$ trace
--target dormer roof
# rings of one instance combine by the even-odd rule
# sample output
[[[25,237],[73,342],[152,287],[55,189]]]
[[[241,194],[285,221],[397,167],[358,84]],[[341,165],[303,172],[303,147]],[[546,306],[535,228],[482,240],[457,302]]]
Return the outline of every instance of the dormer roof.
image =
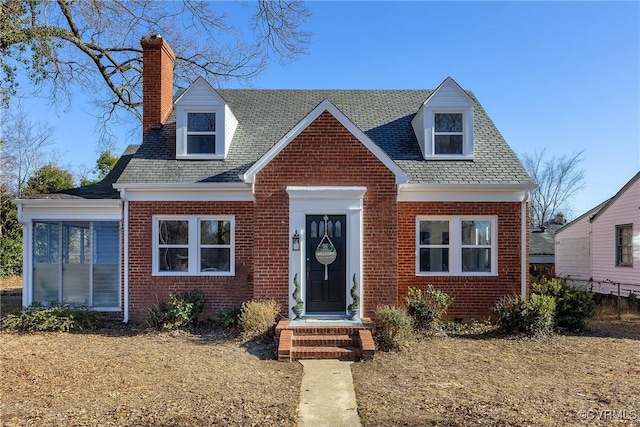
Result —
[[[141,183],[243,182],[241,177],[321,103],[326,100],[331,104],[406,174],[410,183],[460,185],[471,184],[494,185],[527,185],[532,183],[518,159],[471,92],[462,91],[473,102],[474,156],[472,160],[459,161],[451,160],[425,161],[411,123],[422,106],[438,89],[457,86],[453,80],[448,79],[435,90],[286,90],[220,89],[214,91],[226,104],[237,120],[237,126],[224,160],[207,160],[189,161],[176,159],[176,111],[172,114],[163,128],[151,130],[119,179],[118,184]],[[181,100],[190,89],[176,99]]]

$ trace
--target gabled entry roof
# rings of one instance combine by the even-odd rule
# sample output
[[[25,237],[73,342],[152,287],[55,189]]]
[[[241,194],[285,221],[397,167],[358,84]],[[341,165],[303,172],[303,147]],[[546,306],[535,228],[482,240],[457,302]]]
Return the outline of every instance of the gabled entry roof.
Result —
[[[396,184],[402,184],[408,182],[408,176],[393,160],[335,106],[329,100],[324,99],[306,116],[301,120],[282,138],[241,176],[242,180],[248,183],[253,183],[256,175],[262,169],[274,158],[293,140],[304,130],[316,120],[323,112],[327,111],[335,118],[389,169],[396,176]]]

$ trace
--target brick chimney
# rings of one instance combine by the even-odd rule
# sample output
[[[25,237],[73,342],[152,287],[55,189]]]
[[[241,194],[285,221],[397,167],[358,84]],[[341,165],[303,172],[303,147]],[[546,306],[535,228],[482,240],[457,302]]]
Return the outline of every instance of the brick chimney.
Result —
[[[145,138],[149,130],[163,125],[171,112],[173,107],[173,68],[175,56],[169,44],[159,35],[148,35],[141,38],[141,45],[143,49],[143,139]]]

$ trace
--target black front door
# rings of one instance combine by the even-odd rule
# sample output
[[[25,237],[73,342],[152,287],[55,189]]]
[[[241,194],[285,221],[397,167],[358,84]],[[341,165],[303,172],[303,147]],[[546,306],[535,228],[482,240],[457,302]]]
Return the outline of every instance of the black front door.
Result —
[[[324,215],[306,215],[306,296],[305,301],[307,313],[314,312],[345,312],[346,306],[346,215],[328,215],[326,219]],[[330,241],[336,249],[336,259],[325,267],[316,257],[316,250],[321,243],[327,243]]]

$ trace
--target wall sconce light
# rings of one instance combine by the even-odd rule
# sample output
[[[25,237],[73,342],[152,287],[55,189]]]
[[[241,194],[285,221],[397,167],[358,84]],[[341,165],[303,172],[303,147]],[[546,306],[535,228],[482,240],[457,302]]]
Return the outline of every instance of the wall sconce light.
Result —
[[[292,250],[295,251],[300,251],[300,236],[297,230],[295,230],[295,232],[293,236],[292,237]]]

